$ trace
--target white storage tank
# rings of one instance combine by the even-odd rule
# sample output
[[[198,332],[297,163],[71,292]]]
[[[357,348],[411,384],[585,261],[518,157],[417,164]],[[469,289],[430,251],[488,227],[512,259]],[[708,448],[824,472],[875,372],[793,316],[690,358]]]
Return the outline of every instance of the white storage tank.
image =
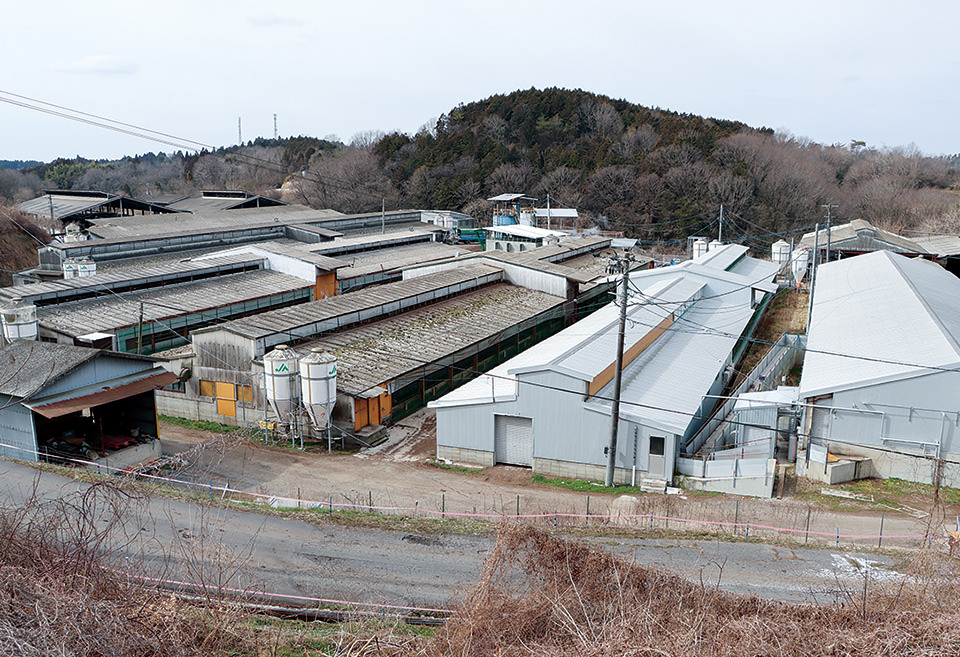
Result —
[[[708,247],[708,242],[704,239],[700,239],[693,242],[693,250],[692,252],[693,258],[697,258],[707,253]]]
[[[771,245],[771,256],[772,262],[782,267],[790,260],[790,246],[785,240],[779,240]]]
[[[88,258],[82,258],[77,264],[77,276],[82,277],[91,276],[96,274],[96,262]]]
[[[531,210],[524,210],[520,212],[520,222],[519,220],[520,225],[528,226],[532,227],[536,225],[535,212]]]
[[[299,361],[301,396],[303,404],[315,427],[320,430],[324,430],[328,428],[332,412],[336,403],[337,393],[336,381],[337,369],[337,358],[319,348],[314,348],[308,355]]]
[[[712,251],[723,246],[723,243],[719,240],[714,240],[709,243],[708,250]]]
[[[289,422],[292,410],[299,397],[298,374],[298,354],[286,345],[280,344],[272,351],[264,356],[264,395],[279,420],[283,423]]]
[[[38,324],[36,306],[16,296],[0,310],[0,323],[2,323],[2,332],[4,339],[8,342],[18,339],[36,340],[38,336]]]
[[[69,279],[77,277],[77,261],[72,258],[65,258],[62,263],[63,279]]]
[[[798,284],[802,282],[807,272],[810,259],[810,253],[808,248],[799,248],[794,250],[791,256],[791,272],[794,282]]]

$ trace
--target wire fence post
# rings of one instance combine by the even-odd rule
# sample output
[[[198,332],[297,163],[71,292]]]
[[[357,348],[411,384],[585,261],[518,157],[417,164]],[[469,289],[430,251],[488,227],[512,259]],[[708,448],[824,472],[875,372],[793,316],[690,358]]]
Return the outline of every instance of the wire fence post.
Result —
[[[740,502],[738,498],[736,501],[735,513],[734,530],[734,534],[738,533],[739,519],[739,508]]]
[[[750,521],[748,520],[747,519],[746,525],[745,540],[749,540]]]
[[[519,521],[520,513],[520,496],[521,495],[517,494],[516,499],[516,515]]]
[[[332,519],[333,514],[332,497],[332,496],[328,498],[329,511],[329,515]]]
[[[417,517],[419,502],[418,500],[415,500],[414,514],[414,518],[418,518]]]
[[[445,493],[441,493],[441,518],[445,520]]]
[[[590,496],[587,496],[586,501],[586,522],[589,527],[590,511]]]
[[[882,536],[884,521],[885,512],[882,512],[881,515],[880,528],[878,536],[878,548],[880,548],[882,544]]]
[[[212,481],[209,482],[209,487],[210,497],[211,503],[214,499],[214,495],[213,490]]]
[[[555,530],[558,529],[558,510],[555,510]]]
[[[840,529],[841,528],[837,527],[836,544],[836,548],[839,549],[839,545]]]
[[[371,514],[373,510],[372,499],[372,490],[368,490],[368,509]]]
[[[805,539],[804,543],[807,544],[809,539],[810,526],[811,512],[811,507],[808,507],[808,511],[807,515],[805,535]]]

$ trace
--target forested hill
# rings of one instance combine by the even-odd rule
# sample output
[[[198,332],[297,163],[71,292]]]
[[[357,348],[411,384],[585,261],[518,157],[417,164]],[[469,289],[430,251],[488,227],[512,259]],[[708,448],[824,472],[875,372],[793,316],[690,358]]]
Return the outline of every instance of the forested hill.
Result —
[[[349,144],[307,136],[258,140],[209,152],[141,155],[112,162],[70,159],[21,170],[0,169],[0,205],[16,203],[37,194],[41,188],[94,189],[144,197],[159,194],[186,194],[202,189],[238,189],[275,195],[285,182],[286,199],[350,213],[379,210],[383,199],[388,206],[460,210],[488,220],[491,208],[484,199],[505,192],[523,193],[579,210],[583,219],[653,243],[680,239],[709,223],[723,204],[733,226],[759,245],[789,231],[806,230],[823,217],[823,205],[831,205],[838,222],[860,217],[884,228],[960,232],[960,157],[927,157],[913,148],[878,149],[853,139],[849,144],[824,145],[765,128],[651,108],[578,90],[529,89],[457,106],[413,135],[372,131],[355,135]]]
[[[841,219],[861,217],[892,228],[937,227],[944,216],[952,213],[955,224],[958,196],[945,190],[956,190],[960,174],[957,158],[927,158],[912,148],[878,151],[860,143],[825,146],[768,129],[755,129],[736,121],[714,119],[654,109],[577,90],[531,89],[459,106],[438,120],[435,131],[411,136],[395,134],[385,136],[374,148],[394,186],[415,206],[460,208],[483,215],[483,197],[503,192],[524,192],[544,199],[549,193],[554,204],[577,207],[604,225],[650,241],[680,237],[716,215],[720,204],[744,219],[740,225],[746,232],[767,234],[809,226],[821,218],[824,204],[836,204]]]

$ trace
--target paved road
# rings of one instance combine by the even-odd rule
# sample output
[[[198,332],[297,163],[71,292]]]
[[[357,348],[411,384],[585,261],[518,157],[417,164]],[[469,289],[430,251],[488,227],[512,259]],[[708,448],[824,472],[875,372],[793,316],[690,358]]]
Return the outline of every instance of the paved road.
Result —
[[[315,525],[241,510],[205,508],[197,505],[155,498],[126,509],[125,539],[117,554],[139,573],[186,581],[202,581],[277,593],[374,603],[450,608],[468,592],[479,576],[484,557],[493,547],[493,538],[472,536],[417,536],[398,532]],[[715,585],[719,576],[721,589],[791,601],[832,601],[832,591],[862,587],[864,570],[870,570],[872,582],[897,579],[889,556],[719,541],[594,539],[590,542],[642,564],[667,567],[690,579]],[[0,459],[0,505],[11,507],[20,506],[35,493],[42,500],[81,494],[88,486]]]

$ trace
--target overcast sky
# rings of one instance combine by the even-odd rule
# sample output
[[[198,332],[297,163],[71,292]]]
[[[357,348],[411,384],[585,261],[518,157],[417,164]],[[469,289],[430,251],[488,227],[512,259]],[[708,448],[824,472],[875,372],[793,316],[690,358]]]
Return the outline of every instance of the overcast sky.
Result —
[[[0,74],[0,90],[220,147],[238,142],[237,118],[241,116],[243,141],[274,135],[273,114],[277,115],[279,135],[337,136],[345,141],[365,130],[412,132],[457,105],[524,88],[579,88],[644,105],[783,130],[825,144],[861,140],[876,148],[914,145],[927,154],[960,153],[960,3],[950,0],[907,2],[902,0],[617,2],[404,0],[358,1],[166,0],[162,2],[2,1],[2,7],[4,65]],[[109,158],[174,148],[4,103],[0,103],[0,159]]]

